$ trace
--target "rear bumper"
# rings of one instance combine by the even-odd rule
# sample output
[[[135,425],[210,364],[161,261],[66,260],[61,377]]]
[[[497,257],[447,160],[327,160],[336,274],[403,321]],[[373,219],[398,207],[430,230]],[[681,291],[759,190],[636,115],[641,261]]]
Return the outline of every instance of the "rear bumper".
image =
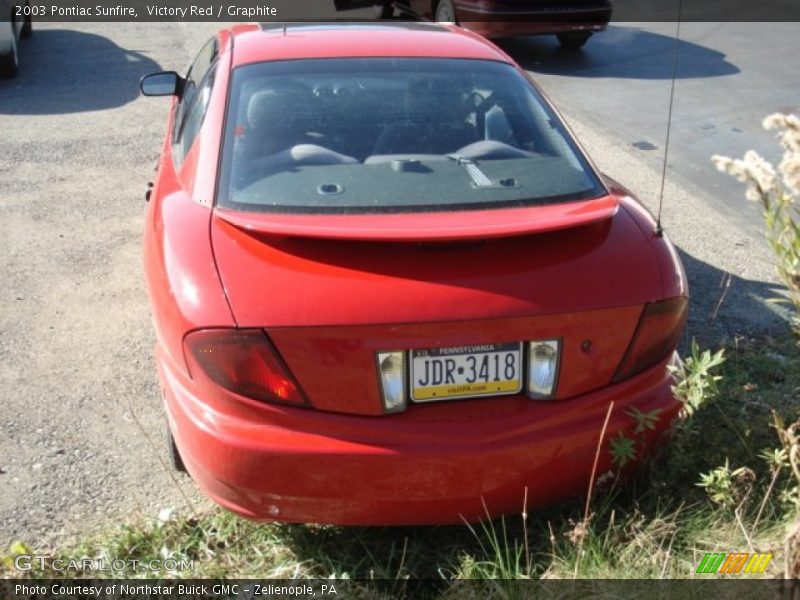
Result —
[[[612,14],[612,8],[610,2],[596,1],[582,1],[541,3],[535,7],[520,8],[519,5],[500,1],[488,2],[480,0],[462,0],[456,3],[459,22],[467,28],[487,37],[499,37],[558,33],[574,31],[600,31],[606,28]]]
[[[517,21],[510,22],[492,21],[471,21],[459,23],[462,27],[488,38],[499,38],[536,35],[543,35],[576,32],[597,32],[605,30],[607,26],[607,22],[571,22],[567,21],[541,22]]]
[[[241,411],[222,410],[202,400],[193,382],[158,360],[170,424],[186,467],[202,491],[218,503],[243,516],[253,519],[350,525],[409,525],[458,523],[491,516],[521,512],[527,487],[528,508],[543,507],[586,492],[597,444],[610,401],[615,403],[598,465],[598,476],[611,467],[608,440],[621,431],[631,431],[634,425],[627,411],[633,407],[645,412],[661,409],[656,435],[668,427],[680,408],[670,391],[671,381],[663,364],[632,379],[577,398],[550,403],[512,397],[413,406],[404,414],[376,417],[349,416],[304,409],[278,407]]]

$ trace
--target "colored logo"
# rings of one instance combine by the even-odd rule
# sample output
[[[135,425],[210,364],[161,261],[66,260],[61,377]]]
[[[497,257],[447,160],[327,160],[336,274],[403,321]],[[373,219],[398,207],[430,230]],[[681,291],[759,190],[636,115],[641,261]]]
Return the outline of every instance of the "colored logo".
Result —
[[[743,573],[752,574],[763,573],[770,563],[773,557],[773,553],[706,553],[697,568],[696,573],[701,574],[738,574]]]

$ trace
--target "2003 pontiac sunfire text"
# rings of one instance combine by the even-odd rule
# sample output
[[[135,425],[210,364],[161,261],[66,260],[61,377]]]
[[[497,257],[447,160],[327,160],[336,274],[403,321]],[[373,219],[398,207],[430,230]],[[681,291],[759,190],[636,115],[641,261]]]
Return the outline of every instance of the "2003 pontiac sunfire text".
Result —
[[[15,17],[54,17],[58,18],[79,17],[123,17],[138,18],[138,13],[134,8],[120,5],[114,6],[104,6],[100,5],[94,6],[74,5],[70,6],[62,5],[57,5],[32,4],[28,5],[19,5],[15,7]]]

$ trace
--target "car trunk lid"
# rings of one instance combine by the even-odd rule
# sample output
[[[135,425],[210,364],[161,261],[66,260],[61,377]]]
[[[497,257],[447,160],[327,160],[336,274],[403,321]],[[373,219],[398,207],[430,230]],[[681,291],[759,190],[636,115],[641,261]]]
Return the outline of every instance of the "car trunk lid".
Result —
[[[623,210],[610,217],[567,228],[512,235],[505,229],[499,238],[480,239],[473,230],[450,236],[427,225],[428,234],[411,236],[410,220],[404,231],[408,238],[394,238],[394,232],[378,242],[378,222],[360,229],[344,221],[327,225],[315,220],[328,234],[318,236],[319,228],[302,229],[299,217],[292,231],[264,225],[264,219],[234,220],[228,212],[216,210],[212,223],[212,241],[219,271],[238,326],[264,328],[315,408],[371,416],[383,413],[375,356],[380,351],[558,339],[562,342],[561,372],[555,399],[567,398],[607,384],[624,355],[645,303],[660,298],[661,286],[657,265],[633,219]]]

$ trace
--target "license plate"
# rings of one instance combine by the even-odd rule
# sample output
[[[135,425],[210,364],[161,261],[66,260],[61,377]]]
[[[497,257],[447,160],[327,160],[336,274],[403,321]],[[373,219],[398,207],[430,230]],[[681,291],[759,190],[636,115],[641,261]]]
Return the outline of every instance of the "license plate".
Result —
[[[411,376],[411,396],[414,401],[421,402],[474,397],[513,394],[520,392],[522,388],[521,366],[522,362],[522,343],[492,344],[431,349],[410,350]]]

